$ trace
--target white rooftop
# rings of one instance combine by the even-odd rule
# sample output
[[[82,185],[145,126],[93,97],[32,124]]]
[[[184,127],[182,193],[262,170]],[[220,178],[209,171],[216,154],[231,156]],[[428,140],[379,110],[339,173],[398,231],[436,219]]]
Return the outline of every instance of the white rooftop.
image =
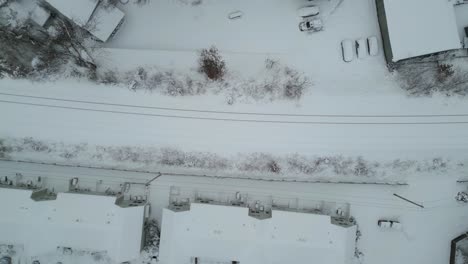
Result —
[[[84,26],[86,25],[99,2],[100,1],[94,0],[45,0],[62,14],[73,21],[80,26]]]
[[[119,263],[139,257],[141,246],[144,211],[144,206],[128,207],[124,208],[116,205],[116,196],[95,195],[72,193],[59,193],[56,199],[37,201],[30,198],[35,196],[33,190],[0,187],[0,235],[0,244],[23,245],[26,255],[37,256],[53,252],[59,247],[70,247],[74,249],[97,251],[106,251],[109,257]]]
[[[384,4],[393,56],[393,61],[429,54],[442,51],[461,48],[460,40],[457,28],[453,3],[447,0],[384,0]]]
[[[31,19],[39,25],[42,26],[46,23],[50,16],[50,15],[49,11],[38,5],[36,5],[30,15],[31,15]]]
[[[355,241],[356,225],[346,227],[333,224],[330,216],[289,211],[273,210],[271,218],[260,220],[248,215],[249,208],[209,204],[191,203],[190,210],[175,212],[169,209],[164,209],[163,214],[160,250],[160,264],[187,263],[193,263],[194,258],[198,257],[198,263],[232,263],[236,261],[243,264],[298,263],[343,264],[351,263],[355,247]]]
[[[115,7],[106,7],[100,4],[96,9],[92,18],[88,23],[85,28],[92,34],[100,40],[104,42],[108,40],[108,39],[124,17],[126,15],[122,11]]]

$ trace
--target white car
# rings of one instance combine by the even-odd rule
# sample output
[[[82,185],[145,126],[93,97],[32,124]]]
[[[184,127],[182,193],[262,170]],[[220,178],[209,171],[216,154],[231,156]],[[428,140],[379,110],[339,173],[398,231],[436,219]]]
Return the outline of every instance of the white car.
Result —
[[[346,39],[341,42],[342,52],[343,60],[346,62],[351,62],[354,58],[354,54],[355,52],[354,48],[353,41]]]
[[[378,220],[378,226],[381,228],[387,229],[402,230],[402,224],[400,222],[391,220]]]
[[[299,8],[297,12],[300,17],[304,17],[315,16],[319,14],[320,12],[319,7],[314,5],[310,6],[306,6],[301,8]]]
[[[304,31],[317,32],[323,30],[323,24],[321,19],[319,18],[315,18],[307,18],[300,22],[299,27],[300,31]]]
[[[367,44],[365,39],[359,39],[355,41],[357,57],[360,59],[367,57],[367,52],[368,54],[367,48],[368,50]]]
[[[378,50],[379,52],[378,45],[378,41],[377,37],[373,36],[371,38],[370,36],[367,40],[368,51],[369,55],[374,56],[378,55]]]

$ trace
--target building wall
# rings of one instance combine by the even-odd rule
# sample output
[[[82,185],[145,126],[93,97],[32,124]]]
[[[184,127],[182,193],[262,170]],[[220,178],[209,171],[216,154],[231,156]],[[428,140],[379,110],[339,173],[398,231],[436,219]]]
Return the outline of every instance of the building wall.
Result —
[[[388,27],[385,10],[384,0],[376,0],[377,14],[381,33],[383,44],[383,48],[387,63],[391,63],[393,60],[392,48],[391,48],[389,32]]]

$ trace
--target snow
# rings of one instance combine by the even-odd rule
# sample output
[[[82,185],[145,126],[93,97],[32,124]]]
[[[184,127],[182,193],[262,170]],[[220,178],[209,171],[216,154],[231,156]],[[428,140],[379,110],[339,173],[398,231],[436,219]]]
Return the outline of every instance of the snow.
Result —
[[[96,9],[91,20],[87,24],[85,27],[88,31],[100,40],[106,42],[114,31],[118,27],[125,15],[121,10],[116,7],[111,6],[107,7],[101,4]]]
[[[455,16],[453,4],[451,1],[443,0],[384,0],[385,11],[388,26],[389,36],[393,57],[393,61],[398,61],[404,59],[448,50],[461,48]]]
[[[38,5],[36,5],[36,6],[33,10],[30,15],[30,18],[40,26],[44,26],[45,22],[46,23],[50,16],[50,12]]]
[[[105,251],[114,261],[121,262],[137,258],[140,254],[142,234],[144,206],[125,208],[116,206],[116,197],[73,193],[59,193],[55,200],[36,201],[32,200],[33,191],[25,189],[17,189],[0,186],[0,195],[2,202],[0,208],[2,215],[0,219],[0,244],[24,245],[25,254],[29,256],[36,256],[54,252],[58,246],[84,250]]]
[[[313,259],[321,263],[334,264],[351,263],[355,245],[356,226],[343,227],[332,224],[330,216],[277,210],[271,210],[272,217],[264,220],[256,219],[248,215],[248,208],[229,206],[192,203],[189,211],[177,212],[167,209],[163,209],[163,216],[160,252],[160,264],[185,263],[197,256],[201,262],[211,260],[220,263],[230,263],[234,261],[249,264],[284,263],[306,263]]]
[[[216,44],[226,62],[230,81],[238,85],[244,83],[238,80],[261,79],[266,59],[275,59],[304,73],[314,84],[298,101],[240,101],[232,105],[227,105],[223,94],[205,94],[196,96],[172,97],[145,90],[134,92],[123,86],[98,85],[82,79],[57,79],[52,82],[31,82],[24,80],[1,79],[0,138],[19,139],[32,136],[59,150],[38,152],[27,149],[11,154],[16,159],[69,164],[65,167],[24,163],[0,162],[0,175],[10,175],[20,172],[26,175],[48,177],[48,186],[64,192],[70,175],[85,179],[91,187],[101,178],[115,189],[129,179],[145,181],[153,174],[72,167],[79,164],[126,169],[204,173],[191,167],[162,167],[152,162],[131,163],[133,155],[125,156],[125,149],[153,157],[150,150],[169,148],[180,150],[182,154],[207,153],[211,156],[232,157],[248,157],[253,153],[263,153],[281,158],[298,153],[307,157],[359,157],[384,164],[397,159],[414,169],[403,173],[380,167],[389,181],[402,176],[409,185],[405,187],[299,183],[287,182],[164,175],[151,185],[152,216],[160,220],[173,186],[179,187],[182,194],[204,193],[216,197],[239,191],[248,193],[251,200],[267,200],[272,197],[305,205],[319,201],[349,202],[351,213],[356,219],[362,234],[357,247],[364,253],[363,263],[444,263],[448,261],[450,240],[468,229],[466,205],[458,203],[453,197],[467,186],[455,182],[465,176],[468,144],[466,116],[410,117],[404,115],[462,114],[468,112],[466,98],[435,96],[431,98],[408,98],[386,67],[383,53],[347,64],[342,61],[340,42],[344,39],[354,40],[380,35],[374,0],[333,1],[317,1],[324,21],[324,31],[312,35],[299,32],[297,11],[305,2],[274,0],[203,1],[198,5],[182,4],[189,1],[159,0],[142,6],[130,4],[123,7],[128,19],[97,61],[105,69],[117,68],[119,72],[131,71],[138,67],[152,67],[191,74],[196,70],[199,50]],[[378,219],[398,219],[404,227],[401,232],[383,231],[377,225]],[[92,156],[103,152],[79,151],[84,144],[86,150],[112,148],[126,160],[119,162],[106,156]],[[394,197],[393,192],[423,204],[425,208],[416,208]],[[451,30],[435,31],[425,25],[415,33],[431,36]],[[11,94],[78,100],[74,102],[47,99],[18,97]],[[234,21],[227,18],[232,11],[241,11],[244,16]],[[427,122],[434,124],[371,124],[381,122]],[[83,3],[61,0],[56,3],[71,6]],[[75,263],[93,263],[77,256],[73,256]],[[457,124],[435,124],[447,121],[461,122]],[[103,102],[114,105],[93,104],[88,101]],[[89,18],[91,13],[74,10]],[[41,263],[56,263],[59,258],[51,257],[52,261]],[[138,113],[134,114],[112,113],[112,111]],[[439,9],[431,16],[441,16]],[[177,108],[190,111],[180,111],[168,108]],[[77,108],[91,108],[87,112]],[[189,109],[212,111],[196,112]],[[76,108],[61,109],[52,106]],[[404,6],[413,7],[405,1]]]
[[[62,14],[73,21],[80,26],[85,26],[91,17],[95,9],[99,2],[95,0],[82,0],[78,1],[74,0],[46,0],[50,5],[56,9]]]

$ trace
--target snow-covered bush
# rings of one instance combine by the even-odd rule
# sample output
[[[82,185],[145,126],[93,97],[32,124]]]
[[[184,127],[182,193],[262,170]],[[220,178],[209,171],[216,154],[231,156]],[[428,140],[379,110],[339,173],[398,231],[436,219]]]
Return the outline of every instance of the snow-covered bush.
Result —
[[[8,146],[5,145],[4,140],[0,139],[0,158],[4,158],[6,157],[8,153],[12,152],[12,148]]]
[[[306,77],[295,70],[288,67],[285,68],[286,81],[284,85],[284,97],[288,98],[289,99],[300,99],[304,91],[307,87],[309,85],[309,81]]]
[[[256,178],[299,179],[314,181],[335,181],[398,182],[407,175],[411,175],[420,173],[425,175],[433,173],[439,175],[450,170],[455,173],[466,173],[466,165],[468,161],[459,161],[455,162],[440,158],[425,160],[392,160],[381,162],[374,161],[360,157],[326,156],[308,156],[296,154],[286,155],[272,155],[268,153],[241,153],[237,155],[226,156],[210,152],[184,151],[180,149],[154,146],[108,146],[81,144],[66,144],[39,140],[32,138],[7,138],[0,141],[0,155],[5,158],[34,160],[38,157],[42,157],[40,161],[69,164],[77,164],[110,168],[133,169],[155,171],[168,171],[184,173],[191,170],[195,173],[211,175],[234,175],[241,178],[250,177]],[[466,193],[458,194],[458,200],[462,202],[468,198]]]
[[[208,78],[211,80],[222,80],[226,72],[226,67],[225,62],[220,55],[218,50],[214,45],[208,49],[203,49],[200,54],[199,61],[199,72],[203,73]]]
[[[238,166],[238,168],[242,171],[262,172],[279,173],[281,172],[281,167],[273,156],[263,153],[253,153],[246,158],[242,160]]]

